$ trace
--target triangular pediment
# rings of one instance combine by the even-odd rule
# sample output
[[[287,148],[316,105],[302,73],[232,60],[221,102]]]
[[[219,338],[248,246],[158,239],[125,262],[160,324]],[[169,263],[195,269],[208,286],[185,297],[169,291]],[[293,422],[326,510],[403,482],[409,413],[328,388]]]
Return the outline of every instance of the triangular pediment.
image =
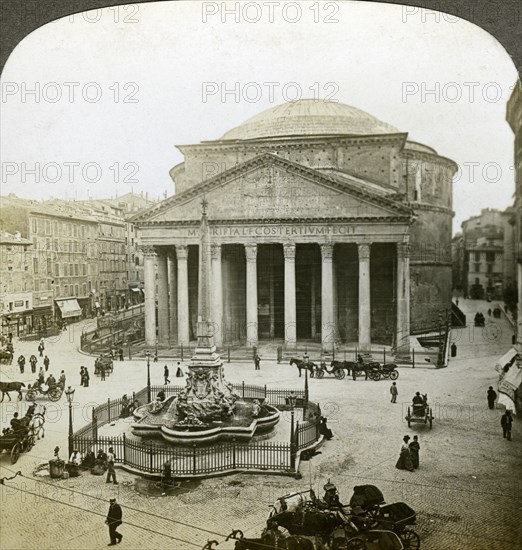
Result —
[[[272,154],[264,154],[232,168],[216,176],[164,201],[134,218],[134,223],[198,221],[201,216],[201,201],[204,195],[209,205],[208,220],[292,219],[358,218],[362,220],[407,219],[413,214],[409,208],[380,194],[370,192],[320,172],[286,160]]]

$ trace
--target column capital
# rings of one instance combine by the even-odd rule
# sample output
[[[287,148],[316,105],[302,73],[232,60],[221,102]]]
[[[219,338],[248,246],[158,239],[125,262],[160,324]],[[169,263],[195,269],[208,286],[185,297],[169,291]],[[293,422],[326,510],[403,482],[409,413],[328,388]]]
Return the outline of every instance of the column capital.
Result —
[[[180,260],[187,260],[188,256],[188,246],[186,245],[176,245],[176,251],[177,259]]]
[[[144,256],[146,256],[153,257],[157,255],[157,251],[155,247],[153,246],[147,245],[143,245],[145,246],[140,246],[139,248]]]
[[[408,243],[402,242],[398,242],[397,245],[397,254],[399,258],[409,258],[411,255],[411,245]]]
[[[333,258],[334,244],[335,243],[322,243],[320,244],[322,260],[324,262],[326,261],[331,262]]]
[[[211,259],[216,260],[217,260],[221,259],[222,251],[222,245],[220,244],[211,244]]]
[[[362,244],[358,244],[358,252],[359,260],[369,260],[370,258],[370,253],[371,243],[360,243]]]
[[[295,261],[296,246],[295,243],[284,243],[283,245],[284,259],[286,261]]]
[[[257,255],[257,244],[255,243],[248,243],[244,245],[245,251],[246,259],[248,262],[252,262],[256,261]]]

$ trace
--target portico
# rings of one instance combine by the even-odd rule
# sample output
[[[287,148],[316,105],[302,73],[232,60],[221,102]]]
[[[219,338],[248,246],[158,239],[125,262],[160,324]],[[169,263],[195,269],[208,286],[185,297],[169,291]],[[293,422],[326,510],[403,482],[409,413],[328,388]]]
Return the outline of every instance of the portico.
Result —
[[[300,341],[320,341],[324,350],[332,350],[337,343],[357,341],[360,350],[370,349],[372,342],[391,345],[396,342],[398,348],[409,349],[409,261],[403,224],[370,224],[335,221],[319,223],[297,221],[290,223],[224,225],[210,221],[211,247],[211,316],[217,346],[240,343],[256,347],[260,339],[283,339],[286,349],[292,349]],[[153,345],[157,335],[161,345],[187,345],[195,336],[197,300],[189,300],[189,279],[197,278],[197,262],[188,263],[188,257],[198,258],[197,230],[191,227],[167,226],[162,224],[161,232],[166,235],[156,243],[147,249],[145,277],[147,344]],[[372,302],[372,289],[383,276],[390,284],[381,285]],[[157,263],[157,297],[155,276],[151,276],[150,262]],[[390,259],[387,266],[381,261],[386,250]],[[389,319],[390,307],[395,309],[395,319]],[[151,305],[157,301],[157,315]]]

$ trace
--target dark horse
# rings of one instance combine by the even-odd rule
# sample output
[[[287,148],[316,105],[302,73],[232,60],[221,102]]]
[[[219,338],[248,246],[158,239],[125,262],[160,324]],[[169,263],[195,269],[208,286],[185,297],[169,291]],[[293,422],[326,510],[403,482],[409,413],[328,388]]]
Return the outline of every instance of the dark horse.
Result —
[[[300,378],[303,370],[308,370],[311,377],[315,377],[314,376],[315,371],[320,368],[314,363],[310,361],[306,364],[302,359],[296,358],[290,358],[290,365],[295,365],[298,369]]]
[[[11,391],[18,391],[18,399],[22,401],[22,397],[21,388],[24,387],[25,389],[25,384],[21,382],[0,382],[0,391],[2,392],[2,396],[0,402],[4,401],[4,395],[7,395],[11,402],[11,399],[9,393]]]

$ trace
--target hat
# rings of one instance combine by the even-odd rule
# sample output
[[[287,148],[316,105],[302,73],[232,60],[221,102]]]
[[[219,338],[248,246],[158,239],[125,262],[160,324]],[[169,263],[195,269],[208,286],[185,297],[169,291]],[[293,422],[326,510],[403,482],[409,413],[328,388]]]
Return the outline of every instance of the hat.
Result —
[[[110,501],[111,503],[115,503],[116,502],[116,498],[111,498]]]

